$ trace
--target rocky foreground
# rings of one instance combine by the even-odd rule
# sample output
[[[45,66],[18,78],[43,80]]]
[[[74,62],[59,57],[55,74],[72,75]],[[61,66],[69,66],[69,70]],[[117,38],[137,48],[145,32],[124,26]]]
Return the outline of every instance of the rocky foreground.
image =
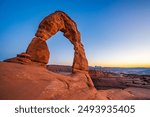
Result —
[[[77,74],[73,75],[68,75],[68,76],[56,73],[49,71],[44,67],[41,66],[25,65],[14,63],[0,62],[0,99],[96,99],[96,95],[97,93],[96,89],[87,81],[86,80],[83,75]]]
[[[72,74],[67,73],[63,72],[59,73],[55,73],[41,66],[25,65],[15,63],[1,62],[0,63],[0,99],[45,99],[78,99],[82,99],[80,100],[87,99],[119,99],[150,99],[150,88],[146,87],[128,86],[121,87],[123,82],[121,83],[116,80],[110,78],[102,78],[98,80],[93,80],[96,87],[97,88],[94,88],[87,83],[81,74],[72,75]]]

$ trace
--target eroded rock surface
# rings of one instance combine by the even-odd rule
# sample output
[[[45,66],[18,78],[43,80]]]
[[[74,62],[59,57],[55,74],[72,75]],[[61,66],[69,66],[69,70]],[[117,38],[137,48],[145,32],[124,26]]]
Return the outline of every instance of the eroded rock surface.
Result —
[[[28,65],[16,64],[17,63],[0,62],[0,99],[35,99],[62,99],[95,99],[96,97],[97,92],[95,88],[91,86],[90,85],[88,80],[82,77],[82,75],[64,75],[52,72],[41,66]]]
[[[50,53],[47,45],[45,41],[40,38],[36,37],[32,39],[32,41],[27,49],[27,52],[26,53],[31,56],[31,61],[39,62],[40,63],[47,64],[49,60]]]
[[[114,87],[114,85],[118,85],[117,81],[111,82],[112,80],[108,78],[107,82],[105,82],[107,85],[107,89],[96,90],[95,88],[90,86],[88,80],[84,79],[81,75],[76,76],[74,75],[65,75],[52,72],[43,67],[36,66],[30,65],[23,65],[14,63],[0,62],[0,99],[30,99],[84,99],[104,99],[106,100],[110,99],[115,100],[122,99],[120,100],[127,99],[150,99],[150,89],[146,88],[133,87],[119,88]],[[104,82],[100,82],[99,85],[104,87]],[[112,87],[108,89],[108,86],[110,82],[113,87]]]

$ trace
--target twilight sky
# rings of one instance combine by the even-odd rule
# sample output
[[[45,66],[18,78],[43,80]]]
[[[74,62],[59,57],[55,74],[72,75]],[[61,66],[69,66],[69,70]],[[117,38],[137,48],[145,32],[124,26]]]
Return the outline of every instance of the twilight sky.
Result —
[[[9,58],[14,57],[18,54],[25,51],[32,38],[33,38],[36,31],[40,22],[44,17],[57,10],[61,10],[65,12],[77,23],[78,29],[80,31],[82,39],[86,53],[88,59],[89,65],[93,66],[97,65],[101,66],[122,67],[150,67],[150,0],[0,0],[0,52],[0,61]],[[49,62],[51,64],[61,64],[72,65],[74,52],[72,44],[65,38],[61,32],[58,32],[57,34],[47,41],[49,48],[51,54]]]

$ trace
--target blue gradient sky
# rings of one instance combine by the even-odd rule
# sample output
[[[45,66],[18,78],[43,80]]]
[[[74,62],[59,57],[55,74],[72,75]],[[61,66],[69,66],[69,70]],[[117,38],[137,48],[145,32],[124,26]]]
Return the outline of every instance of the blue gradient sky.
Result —
[[[77,23],[79,31],[81,32],[82,41],[84,45],[89,63],[89,65],[95,66],[96,65],[104,66],[123,67],[150,67],[150,0],[0,0],[0,52],[0,60],[2,60],[13,57],[17,54],[25,51],[32,38],[33,38],[36,31],[40,22],[44,17],[53,12],[57,10],[61,10],[65,12]],[[61,32],[57,33],[57,34],[47,41],[51,54],[49,64],[62,64],[71,65],[73,60],[73,53],[74,55],[73,45],[65,38]]]

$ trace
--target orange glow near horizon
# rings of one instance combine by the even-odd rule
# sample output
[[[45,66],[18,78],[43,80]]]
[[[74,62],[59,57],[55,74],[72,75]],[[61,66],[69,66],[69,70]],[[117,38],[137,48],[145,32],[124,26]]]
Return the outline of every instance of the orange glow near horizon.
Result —
[[[127,64],[123,63],[125,64],[117,63],[119,64],[115,63],[117,64],[113,63],[100,63],[102,64],[98,63],[96,64],[88,64],[91,66],[96,66],[109,67],[119,67],[130,68],[139,67],[150,68],[150,64],[137,64],[139,63],[135,64],[137,63],[130,64]]]
[[[150,56],[148,46],[145,45],[145,49],[144,47],[142,48],[137,47],[135,48],[120,49],[113,51],[110,53],[109,51],[105,53],[103,53],[100,55],[99,53],[95,53],[96,56],[94,57],[89,57],[89,65],[94,66],[111,67],[131,67],[129,68],[135,67],[139,67],[150,68]]]

